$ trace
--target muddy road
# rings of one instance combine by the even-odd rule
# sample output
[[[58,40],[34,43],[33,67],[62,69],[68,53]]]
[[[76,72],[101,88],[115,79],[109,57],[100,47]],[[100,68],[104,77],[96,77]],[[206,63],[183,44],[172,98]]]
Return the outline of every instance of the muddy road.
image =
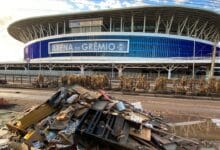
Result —
[[[110,95],[122,100],[125,100],[129,102],[141,102],[145,110],[154,113],[161,114],[168,117],[172,121],[179,121],[183,119],[186,120],[190,120],[193,118],[198,118],[202,117],[209,118],[220,118],[220,101],[205,100],[195,99],[171,98],[158,97],[141,95],[124,95],[120,92],[116,92],[108,91]],[[41,89],[43,90],[31,89],[25,89],[5,88],[0,88],[0,98],[4,98],[6,100],[11,104],[13,104],[11,108],[6,108],[13,111],[22,111],[35,105],[45,102],[52,94],[56,92],[55,90]]]

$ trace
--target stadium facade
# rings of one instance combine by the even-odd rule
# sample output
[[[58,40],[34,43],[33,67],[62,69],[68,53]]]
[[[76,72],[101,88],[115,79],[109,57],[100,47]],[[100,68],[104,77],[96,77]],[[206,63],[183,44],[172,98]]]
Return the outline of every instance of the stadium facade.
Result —
[[[130,70],[142,73],[148,70],[153,70],[157,72],[164,71],[168,72],[168,78],[171,78],[171,73],[175,70],[185,70],[190,75],[201,74],[201,70],[206,74],[211,70],[211,65],[215,65],[217,72],[220,61],[220,48],[217,44],[220,38],[220,14],[210,11],[185,7],[164,6],[150,7],[140,7],[120,9],[107,10],[88,12],[29,18],[15,22],[8,27],[9,34],[19,41],[25,43],[24,52],[24,61],[33,69],[37,69],[37,66],[46,67],[50,70],[78,70],[83,74],[88,70],[98,70],[117,71],[120,77],[125,70]]]

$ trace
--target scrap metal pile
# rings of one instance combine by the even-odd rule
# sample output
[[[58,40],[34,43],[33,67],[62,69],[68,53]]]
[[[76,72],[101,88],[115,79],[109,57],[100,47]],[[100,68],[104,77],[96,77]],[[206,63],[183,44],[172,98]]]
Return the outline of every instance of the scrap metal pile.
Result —
[[[53,96],[44,103],[33,109],[17,121],[6,124],[11,133],[10,140],[26,144],[29,148],[46,149],[122,149],[149,150],[163,149],[167,150],[184,149],[196,149],[200,145],[195,141],[173,135],[169,130],[169,126],[161,117],[152,115],[152,114],[143,110],[140,103],[129,103],[110,96],[103,91],[91,91],[77,85],[66,88],[62,88],[56,92]]]

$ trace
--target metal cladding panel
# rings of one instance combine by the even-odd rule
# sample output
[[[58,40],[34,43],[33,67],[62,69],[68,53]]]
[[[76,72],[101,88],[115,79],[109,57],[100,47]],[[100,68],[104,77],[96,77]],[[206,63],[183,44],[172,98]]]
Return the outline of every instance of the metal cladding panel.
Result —
[[[209,44],[191,40],[172,38],[163,37],[141,36],[135,36],[129,35],[131,36],[101,35],[95,36],[87,36],[73,37],[57,38],[46,40],[39,41],[28,45],[25,48],[25,60],[39,58],[55,57],[72,56],[104,56],[127,57],[132,57],[153,58],[157,58],[178,57],[193,57],[194,46],[195,48],[195,57],[210,57],[212,52],[213,46]],[[48,53],[48,48],[51,43],[62,43],[74,41],[83,41],[85,44],[88,41],[93,41],[98,41],[107,41],[105,42],[116,40],[127,40],[129,49],[127,53],[115,52],[106,52],[95,50],[87,52],[82,52],[76,51],[70,52]],[[220,54],[220,48],[217,48],[217,54]]]

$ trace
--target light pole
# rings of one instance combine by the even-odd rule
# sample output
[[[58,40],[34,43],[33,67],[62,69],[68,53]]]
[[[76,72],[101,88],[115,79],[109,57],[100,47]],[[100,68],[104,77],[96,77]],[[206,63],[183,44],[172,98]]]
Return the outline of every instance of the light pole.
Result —
[[[194,37],[194,41],[193,52],[193,67],[192,74],[192,78],[195,79],[195,46],[196,42],[195,44],[196,40],[195,42],[195,36],[192,37]]]

